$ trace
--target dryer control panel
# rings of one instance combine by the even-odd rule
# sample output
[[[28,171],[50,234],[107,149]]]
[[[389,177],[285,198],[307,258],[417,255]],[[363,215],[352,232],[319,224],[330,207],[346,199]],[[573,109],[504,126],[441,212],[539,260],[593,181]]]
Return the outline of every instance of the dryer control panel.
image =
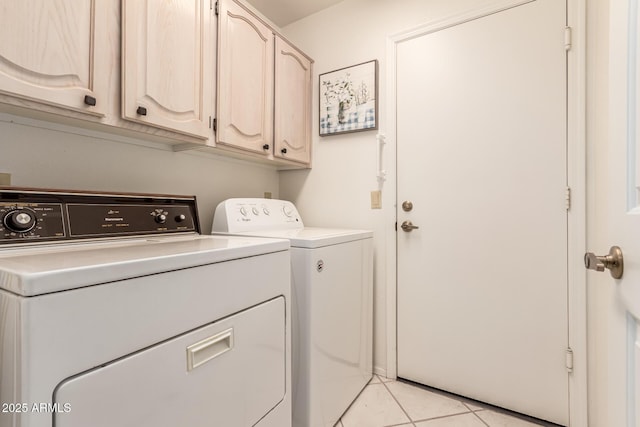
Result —
[[[273,199],[253,198],[232,198],[219,203],[215,211],[212,229],[215,232],[224,232],[235,233],[262,230],[303,229],[304,225],[294,204],[289,201]]]
[[[85,193],[62,190],[48,190],[0,187],[0,244],[9,244],[111,237],[123,237],[150,234],[154,235],[172,233],[200,233],[194,196],[173,196],[130,194]]]

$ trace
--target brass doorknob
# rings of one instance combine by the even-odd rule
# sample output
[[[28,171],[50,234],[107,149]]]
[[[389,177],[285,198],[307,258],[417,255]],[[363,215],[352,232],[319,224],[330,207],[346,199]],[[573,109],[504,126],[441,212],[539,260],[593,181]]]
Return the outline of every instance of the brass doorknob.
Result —
[[[406,232],[410,232],[414,229],[418,229],[420,227],[413,225],[411,221],[404,221],[401,225],[402,230]]]
[[[601,272],[609,268],[611,276],[615,279],[619,279],[623,276],[624,264],[623,255],[621,249],[617,246],[612,246],[610,249],[609,254],[604,256],[597,256],[591,252],[586,252],[584,256],[585,268]]]

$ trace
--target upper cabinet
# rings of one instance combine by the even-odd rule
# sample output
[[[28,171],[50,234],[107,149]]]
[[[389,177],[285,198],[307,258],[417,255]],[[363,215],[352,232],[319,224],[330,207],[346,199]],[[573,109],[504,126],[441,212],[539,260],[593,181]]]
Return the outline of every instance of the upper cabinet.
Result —
[[[290,44],[239,0],[219,0],[218,67],[218,90],[216,144],[238,151],[260,153],[262,157],[286,166],[297,167],[310,165],[311,137],[311,88],[312,60]]]
[[[174,145],[174,150],[217,150],[222,154],[249,159],[283,168],[310,167],[312,60],[280,35],[278,31],[242,0],[0,0],[0,111],[45,119]]]
[[[273,142],[274,35],[271,29],[232,0],[226,0],[219,3],[218,69],[218,93],[216,143],[254,152],[268,153],[272,152]]]
[[[0,28],[0,92],[12,96],[103,117],[107,109],[107,95],[109,58],[106,27],[106,2],[102,0],[0,0],[0,14],[2,21]]]
[[[214,81],[215,21],[209,0],[179,1],[148,0],[141,1],[122,1],[122,118],[205,139],[212,135],[211,125],[215,85]]]
[[[307,164],[310,160],[311,98],[311,60],[284,40],[277,36],[275,40],[275,99],[274,156]]]

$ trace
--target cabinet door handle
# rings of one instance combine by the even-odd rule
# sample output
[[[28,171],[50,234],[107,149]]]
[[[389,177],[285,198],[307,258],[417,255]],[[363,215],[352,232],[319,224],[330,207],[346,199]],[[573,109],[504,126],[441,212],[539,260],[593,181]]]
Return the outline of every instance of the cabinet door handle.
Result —
[[[271,147],[270,146],[269,144],[264,144],[262,148],[264,149],[262,150],[267,150]]]
[[[84,99],[84,103],[89,106],[95,106],[96,104],[96,98],[89,95],[85,95]]]
[[[147,109],[145,107],[139,106],[136,111],[137,114],[142,116],[146,116],[147,114]]]
[[[285,148],[283,148],[280,150],[282,154],[286,154],[287,153],[287,149]]]

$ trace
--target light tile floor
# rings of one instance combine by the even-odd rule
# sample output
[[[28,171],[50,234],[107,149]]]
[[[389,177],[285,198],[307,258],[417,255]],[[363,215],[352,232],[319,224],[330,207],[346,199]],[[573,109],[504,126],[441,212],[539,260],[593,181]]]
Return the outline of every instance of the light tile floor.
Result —
[[[525,427],[540,426],[551,427],[555,425],[516,414],[494,407],[437,390],[402,381],[396,381],[375,375],[335,427],[501,427]]]

